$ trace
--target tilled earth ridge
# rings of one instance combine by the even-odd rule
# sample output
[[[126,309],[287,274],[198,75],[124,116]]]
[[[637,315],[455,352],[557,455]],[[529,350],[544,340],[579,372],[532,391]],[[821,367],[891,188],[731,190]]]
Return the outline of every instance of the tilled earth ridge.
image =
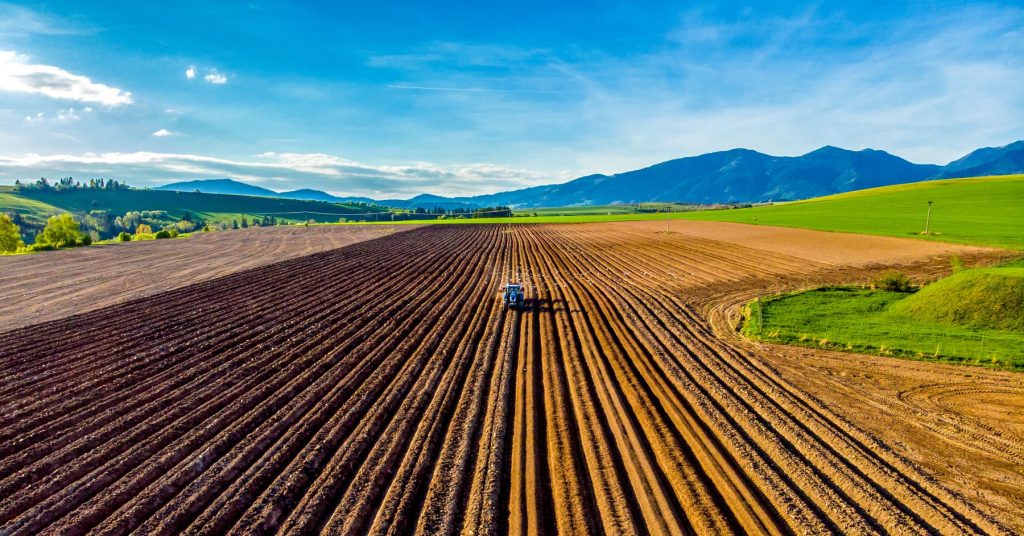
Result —
[[[970,495],[960,479],[938,477],[928,461],[998,439],[1011,456],[1022,446],[1020,430],[1002,423],[999,407],[967,415],[979,423],[939,451],[914,457],[873,429],[872,415],[850,412],[849,395],[818,379],[826,365],[810,366],[789,350],[747,343],[732,333],[729,323],[745,296],[836,279],[868,278],[891,262],[920,277],[933,277],[956,251],[971,261],[995,258],[997,252],[931,243],[913,253],[886,238],[856,254],[843,250],[843,235],[803,232],[806,248],[771,251],[771,241],[754,247],[647,224],[432,226],[253,269],[71,317],[0,333],[0,533],[159,533],[620,533],[1012,533],[1021,520]],[[526,283],[530,306],[521,313],[503,309],[498,290],[510,277]],[[878,403],[887,421],[926,428],[934,408],[900,412]],[[1018,501],[1022,490],[1010,485],[999,497]],[[914,395],[925,400],[951,400],[947,395]],[[970,368],[979,378],[1002,373]]]

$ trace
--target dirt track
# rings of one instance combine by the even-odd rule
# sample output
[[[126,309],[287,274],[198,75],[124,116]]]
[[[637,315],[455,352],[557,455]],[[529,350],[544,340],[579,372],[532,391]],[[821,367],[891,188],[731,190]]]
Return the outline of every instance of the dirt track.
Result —
[[[212,233],[201,233],[182,240],[158,240],[117,244],[16,256],[0,256],[0,331],[64,317],[205,280],[287,259],[336,248],[392,233],[391,226],[317,226],[311,227],[281,226]]]
[[[965,480],[935,474],[936,460],[976,455],[979,444],[991,460],[1003,455],[1005,472],[1020,471],[1021,429],[1005,422],[1004,399],[991,397],[968,425],[928,428],[955,409],[949,394],[904,389],[925,377],[899,371],[928,365],[886,359],[893,384],[903,383],[903,405],[888,402],[887,388],[859,396],[857,382],[825,380],[837,355],[809,362],[796,352],[746,343],[727,330],[736,305],[761,289],[790,287],[839,278],[862,278],[894,261],[927,276],[943,266],[954,249],[971,259],[989,252],[881,238],[853,252],[835,235],[787,230],[774,252],[771,239],[751,246],[703,237],[709,226],[641,223],[561,226],[429,227],[275,264],[72,317],[0,334],[0,498],[0,533],[152,530],[160,532],[511,533],[782,533],[879,532],[1006,533],[1024,526],[1020,514],[1000,507],[1022,501],[1020,481],[987,486],[988,497],[975,497]],[[502,310],[497,290],[508,276],[525,281],[533,306],[523,315]],[[997,380],[1010,405],[1024,395],[1019,379],[985,370],[945,367],[978,384]],[[888,425],[920,428],[921,437],[885,435],[863,407],[872,403]]]

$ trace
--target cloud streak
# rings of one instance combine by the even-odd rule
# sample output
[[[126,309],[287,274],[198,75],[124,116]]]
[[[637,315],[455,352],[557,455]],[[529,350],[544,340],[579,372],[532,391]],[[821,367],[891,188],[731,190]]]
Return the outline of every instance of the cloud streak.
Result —
[[[5,36],[32,35],[31,34],[56,36],[75,35],[85,35],[94,33],[95,29],[81,24],[73,25],[67,22],[29,9],[24,7],[0,1],[0,35]]]
[[[210,84],[219,85],[223,85],[227,83],[228,79],[226,75],[219,73],[215,70],[212,70],[204,76],[204,80]]]
[[[12,51],[0,50],[0,90],[5,91],[43,95],[50,98],[99,104],[112,107],[133,104],[131,93],[117,88],[94,82],[87,77],[71,73],[58,67],[46,65],[28,63],[28,58]]]
[[[340,195],[365,196],[378,198],[409,197],[423,193],[453,196],[473,195],[530,185],[551,183],[551,177],[539,172],[490,164],[473,164],[444,166],[427,162],[393,165],[370,165],[328,154],[316,153],[263,153],[250,160],[236,160],[189,154],[148,152],[70,155],[46,155],[30,154],[19,157],[0,157],[0,176],[11,182],[17,178],[24,180],[40,176],[55,178],[66,176],[118,178],[136,186],[154,186],[173,181],[203,178],[231,178],[261,184],[274,190],[282,190],[312,187]]]
[[[446,87],[426,86],[408,85],[395,84],[386,86],[390,89],[430,91],[464,92],[475,93],[508,93],[546,94],[556,93],[552,91],[536,90],[502,89],[492,88],[462,87]]]

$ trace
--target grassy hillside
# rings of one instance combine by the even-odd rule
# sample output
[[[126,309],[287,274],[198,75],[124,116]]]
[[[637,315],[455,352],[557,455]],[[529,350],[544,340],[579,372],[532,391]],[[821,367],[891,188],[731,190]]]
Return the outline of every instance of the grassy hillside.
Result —
[[[21,189],[15,197],[30,201],[36,201],[68,211],[84,213],[93,210],[106,210],[114,214],[123,214],[130,211],[143,211],[162,210],[172,217],[177,218],[188,212],[207,220],[218,221],[237,219],[243,214],[250,216],[275,214],[279,220],[294,221],[311,219],[316,221],[333,222],[347,215],[374,212],[380,209],[363,205],[344,205],[322,202],[233,195],[203,194],[204,193],[125,189],[117,190],[82,189],[59,190]],[[6,209],[0,204],[0,210]]]
[[[39,201],[10,193],[0,192],[0,212],[9,213],[16,213],[27,219],[40,220],[45,220],[48,216],[60,213],[65,211],[55,206]]]
[[[852,287],[830,287],[772,297],[749,303],[743,333],[749,337],[770,342],[909,358],[969,363],[1024,371],[1024,260],[1002,266],[962,271],[931,284],[913,294]]]
[[[673,216],[678,218],[807,228],[832,231],[919,238],[960,243],[1024,249],[1024,179],[1024,175],[1005,176],[931,181],[863,190],[802,201],[750,208],[683,213]],[[933,201],[930,230],[934,235],[922,236],[929,201]]]
[[[925,287],[915,294],[893,306],[892,311],[922,321],[928,321],[986,329],[1001,329],[1024,333],[1024,260],[1013,264],[1000,267],[969,270],[957,273]]]

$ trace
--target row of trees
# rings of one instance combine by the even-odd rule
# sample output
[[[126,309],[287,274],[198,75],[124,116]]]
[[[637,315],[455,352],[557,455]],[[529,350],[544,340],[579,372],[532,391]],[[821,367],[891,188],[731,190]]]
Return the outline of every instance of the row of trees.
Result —
[[[95,179],[90,179],[87,183],[83,183],[76,181],[71,177],[62,178],[55,182],[51,183],[46,178],[41,178],[34,182],[23,183],[19,180],[15,180],[15,190],[54,190],[59,191],[75,189],[118,190],[132,189],[126,183],[115,180]]]
[[[446,218],[470,217],[474,218],[497,217],[512,217],[512,211],[510,207],[506,206],[495,206],[493,207],[483,207],[472,209],[461,208],[457,209],[446,209],[442,207],[426,208],[418,207],[411,211],[414,215],[433,215]]]

